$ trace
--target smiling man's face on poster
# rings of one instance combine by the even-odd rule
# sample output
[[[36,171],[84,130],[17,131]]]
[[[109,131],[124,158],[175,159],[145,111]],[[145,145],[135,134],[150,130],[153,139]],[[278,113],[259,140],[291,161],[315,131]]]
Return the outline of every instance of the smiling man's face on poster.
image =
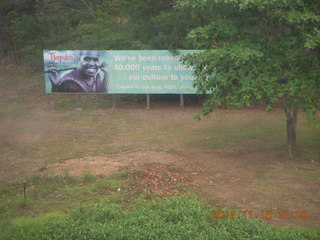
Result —
[[[80,53],[80,64],[79,68],[81,72],[82,75],[88,78],[93,77],[97,72],[99,68],[100,55],[98,51],[84,51]]]

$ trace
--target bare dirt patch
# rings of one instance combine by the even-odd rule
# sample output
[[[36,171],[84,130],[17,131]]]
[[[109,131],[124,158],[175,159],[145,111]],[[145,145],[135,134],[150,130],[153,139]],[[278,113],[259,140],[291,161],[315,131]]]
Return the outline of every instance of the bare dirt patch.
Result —
[[[65,161],[62,163],[49,164],[46,168],[44,174],[56,176],[62,176],[67,173],[73,176],[82,176],[87,173],[104,176],[125,169],[134,169],[139,168],[146,164],[158,163],[167,164],[176,162],[178,159],[178,157],[168,153],[164,152],[147,151],[145,152],[138,152],[126,153],[112,154],[101,156],[93,156],[76,159],[72,159]]]
[[[319,162],[294,160],[285,158],[281,160],[277,156],[282,150],[278,150],[273,152],[247,152],[241,153],[225,152],[188,152],[186,159],[189,167],[189,174],[194,176],[192,184],[197,189],[199,189],[199,194],[213,203],[214,206],[218,209],[226,206],[244,211],[252,211],[253,215],[253,219],[262,219],[269,223],[280,225],[289,225],[315,227],[320,227],[320,166]],[[263,218],[262,212],[271,211],[272,215],[269,219]],[[279,215],[285,211],[289,211],[289,215],[287,220]],[[306,211],[307,217],[303,218],[300,211]]]

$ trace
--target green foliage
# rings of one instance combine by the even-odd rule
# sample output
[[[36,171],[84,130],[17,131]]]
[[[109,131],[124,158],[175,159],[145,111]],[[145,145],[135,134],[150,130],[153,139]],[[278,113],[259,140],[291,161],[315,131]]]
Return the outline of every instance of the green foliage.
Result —
[[[261,240],[266,239],[297,239],[301,240],[308,239],[318,239],[320,232],[315,230],[296,229],[290,228],[278,228],[270,225],[266,225],[261,221],[250,221],[242,218],[234,219],[211,219],[211,207],[203,202],[200,202],[191,196],[183,196],[172,199],[163,201],[152,201],[140,200],[130,206],[130,210],[123,209],[121,206],[113,204],[94,204],[80,205],[70,212],[69,216],[58,214],[51,214],[30,219],[28,218],[21,218],[12,222],[6,231],[7,235],[11,235],[9,239],[16,239],[23,240],[30,239],[34,240],[41,239],[140,239],[257,239]]]
[[[160,49],[174,49],[188,47],[188,42],[184,40],[186,35],[191,28],[199,23],[199,15],[191,15],[189,11],[179,11],[173,8],[171,0],[157,1],[125,0],[100,1],[92,0],[74,1],[59,0],[57,1],[44,0],[42,1],[28,1],[21,5],[8,4],[4,11],[5,19],[0,26],[0,32],[6,34],[7,41],[5,43],[10,51],[7,55],[14,55],[18,63],[23,63],[36,66],[40,70],[42,59],[42,49],[48,49]]]
[[[92,182],[96,182],[97,181],[97,177],[94,175],[90,173],[85,173],[87,174],[84,174],[83,178],[83,182],[88,183]]]
[[[194,67],[197,79],[193,85],[202,93],[208,92],[210,95],[198,116],[209,114],[215,106],[220,106],[234,108],[250,105],[257,100],[267,104],[268,110],[275,103],[284,103],[290,108],[295,105],[299,107],[312,117],[319,108],[320,98],[320,72],[318,67],[320,63],[318,55],[320,44],[319,30],[320,20],[315,1],[259,1],[249,0],[183,1],[177,0],[175,7],[184,11],[188,10],[196,14],[202,12],[207,17],[205,23],[198,26],[189,32],[188,37],[195,48],[205,48],[206,50],[200,53],[189,55],[184,58],[185,63]]]

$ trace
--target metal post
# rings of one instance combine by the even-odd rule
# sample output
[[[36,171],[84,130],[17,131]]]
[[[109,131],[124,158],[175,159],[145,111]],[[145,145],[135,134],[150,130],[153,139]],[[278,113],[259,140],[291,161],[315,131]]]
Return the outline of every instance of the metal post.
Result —
[[[112,109],[115,109],[116,107],[116,96],[114,93],[112,96]]]
[[[184,107],[184,98],[183,94],[180,94],[180,107]]]
[[[51,108],[51,104],[49,95],[47,94],[46,93],[47,97],[47,101],[49,110]]]
[[[148,93],[146,96],[147,105],[147,109],[150,109],[150,96]]]
[[[78,97],[77,102],[78,107],[82,107],[81,104],[81,95],[79,93]]]

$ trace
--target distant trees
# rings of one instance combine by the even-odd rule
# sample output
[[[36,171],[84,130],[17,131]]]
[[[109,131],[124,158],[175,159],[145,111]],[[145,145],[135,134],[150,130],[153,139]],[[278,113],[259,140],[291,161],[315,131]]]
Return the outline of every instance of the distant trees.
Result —
[[[5,35],[7,40],[4,44],[5,49],[10,49],[10,51],[4,53],[9,55],[11,60],[17,63],[25,63],[37,65],[42,62],[41,55],[43,49],[51,46],[57,48],[63,48],[71,42],[77,47],[81,36],[79,29],[79,25],[80,20],[89,19],[91,18],[80,12],[81,7],[78,1],[23,0],[9,1],[4,0],[1,4],[3,14],[0,31]]]
[[[174,0],[150,0],[146,1],[142,0],[64,0],[3,0],[0,4],[1,13],[0,32],[1,38],[2,54],[9,56],[12,62],[33,64],[41,66],[42,56],[42,49],[161,49],[173,49],[191,47],[184,39],[190,28],[198,26],[199,20],[197,16],[193,16],[187,11],[181,11],[173,8]]]

